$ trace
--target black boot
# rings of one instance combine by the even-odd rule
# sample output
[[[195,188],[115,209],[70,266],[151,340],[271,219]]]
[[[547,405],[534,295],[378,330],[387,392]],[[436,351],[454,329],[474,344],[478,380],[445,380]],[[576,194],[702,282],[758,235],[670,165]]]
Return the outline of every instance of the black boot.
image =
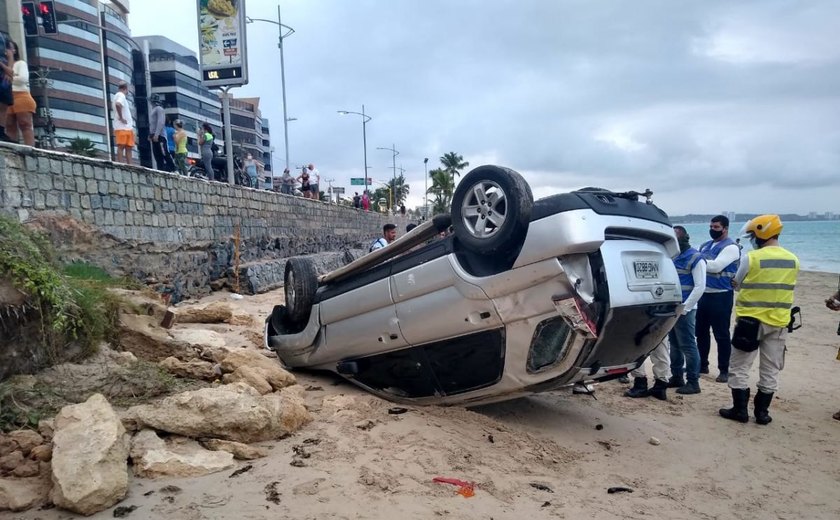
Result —
[[[722,417],[744,423],[749,422],[748,408],[750,389],[732,389],[731,390],[733,400],[733,408],[720,408],[719,413]]]
[[[758,389],[753,401],[754,407],[754,413],[757,425],[767,425],[772,421],[772,417],[768,414],[769,406],[775,393],[765,393]]]
[[[679,388],[685,386],[685,381],[682,375],[677,376],[675,375],[668,381],[667,386],[669,388]]]
[[[648,385],[646,377],[634,377],[633,387],[626,391],[624,395],[628,397],[635,398],[648,397]]]
[[[648,395],[660,400],[667,400],[666,392],[669,385],[667,381],[656,379],[653,387],[649,390]]]

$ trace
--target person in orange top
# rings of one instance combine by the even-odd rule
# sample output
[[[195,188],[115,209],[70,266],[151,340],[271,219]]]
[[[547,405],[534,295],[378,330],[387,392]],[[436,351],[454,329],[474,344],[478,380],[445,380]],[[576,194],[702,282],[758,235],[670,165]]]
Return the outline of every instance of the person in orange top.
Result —
[[[22,135],[24,143],[29,146],[34,146],[33,115],[36,110],[36,103],[30,94],[29,83],[29,69],[25,61],[21,60],[18,45],[13,41],[7,40],[5,50],[7,61],[12,66],[0,63],[3,73],[10,77],[12,82],[13,104],[6,109],[6,133],[11,141],[18,142],[18,133]]]

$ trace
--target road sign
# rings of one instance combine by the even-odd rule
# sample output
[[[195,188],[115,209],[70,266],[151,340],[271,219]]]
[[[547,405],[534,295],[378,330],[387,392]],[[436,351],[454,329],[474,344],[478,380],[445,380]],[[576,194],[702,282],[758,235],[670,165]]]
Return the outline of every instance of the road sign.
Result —
[[[365,183],[365,179],[363,178],[351,178],[351,185],[360,185],[362,186],[367,184],[368,185],[372,184],[372,180],[371,178],[367,178],[367,183]]]
[[[345,192],[345,188],[343,187],[334,186],[333,188],[332,186],[332,193],[337,194],[344,194]]]

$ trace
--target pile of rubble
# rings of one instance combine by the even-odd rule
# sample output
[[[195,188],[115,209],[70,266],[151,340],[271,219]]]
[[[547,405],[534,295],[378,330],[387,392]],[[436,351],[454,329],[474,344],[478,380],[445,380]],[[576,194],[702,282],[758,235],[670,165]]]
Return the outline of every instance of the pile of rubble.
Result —
[[[222,334],[194,328],[167,329],[177,323],[250,321],[234,315],[225,303],[176,312],[148,300],[133,307],[140,313],[122,315],[121,347],[142,359],[157,361],[160,366],[176,376],[208,381],[207,387],[171,395],[155,402],[116,410],[100,392],[81,403],[63,407],[54,419],[41,421],[37,430],[22,430],[0,435],[0,510],[20,511],[49,504],[87,516],[108,508],[126,498],[129,473],[142,478],[199,476],[231,468],[237,459],[247,460],[265,456],[266,452],[254,443],[286,437],[313,420],[302,397],[304,390],[279,363],[252,346],[230,346]]]

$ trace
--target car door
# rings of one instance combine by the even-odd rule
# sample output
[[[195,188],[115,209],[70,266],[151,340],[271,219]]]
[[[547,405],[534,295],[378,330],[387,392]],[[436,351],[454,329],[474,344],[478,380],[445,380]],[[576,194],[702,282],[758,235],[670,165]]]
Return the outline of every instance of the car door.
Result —
[[[345,287],[336,294],[320,301],[320,316],[324,334],[322,351],[317,355],[325,361],[372,355],[406,346],[407,342],[401,334],[394,306],[389,278],[390,266],[385,265],[366,273],[352,281],[351,288]]]
[[[391,280],[391,290],[395,303],[396,315],[402,335],[410,345],[419,345],[489,329],[502,327],[502,323],[494,306],[481,288],[468,282],[453,267],[454,255],[448,254],[429,259],[415,258],[396,262]]]

